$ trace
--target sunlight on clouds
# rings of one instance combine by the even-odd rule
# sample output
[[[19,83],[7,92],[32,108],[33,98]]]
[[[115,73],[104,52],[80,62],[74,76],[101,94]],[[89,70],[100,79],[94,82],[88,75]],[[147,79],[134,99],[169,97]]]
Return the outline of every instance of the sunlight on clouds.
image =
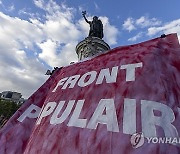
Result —
[[[46,20],[44,24],[40,26],[46,34],[48,38],[54,41],[56,41],[60,44],[63,43],[68,44],[68,43],[73,44],[74,44],[71,49],[71,52],[68,52],[72,54],[74,58],[71,60],[76,61],[77,61],[76,55],[74,55],[75,49],[76,44],[73,43],[76,42],[80,41],[86,37],[88,36],[89,26],[81,17],[75,24],[74,19],[73,13],[76,10],[72,8],[68,8],[66,5],[62,4],[61,6],[55,6],[57,5],[54,1],[49,1],[49,3],[45,4],[41,1],[37,4],[38,8],[41,4],[45,5],[42,7],[49,13],[47,14],[46,15]],[[105,41],[111,45],[116,44],[116,42],[118,31],[112,24],[111,26],[107,17],[100,17],[104,25],[104,32],[105,38],[104,36]],[[63,56],[64,52],[61,51],[62,52],[61,57],[62,56],[61,63],[65,64],[69,64],[69,60],[64,58]],[[49,60],[48,64],[53,67],[52,65],[54,62],[55,64],[54,59],[52,63]],[[92,17],[88,17],[87,16],[88,20],[92,20]],[[60,56],[57,52],[55,55],[58,57],[59,56]],[[40,24],[35,20],[38,26]],[[35,23],[32,19],[31,22]],[[62,46],[60,45],[59,46],[58,48]],[[44,51],[43,56],[45,53]],[[47,60],[43,59],[44,60],[46,61]],[[54,9],[51,8],[56,8]]]
[[[148,28],[148,34],[146,35],[152,36],[158,34],[162,33],[161,34],[165,33],[166,34],[172,33],[176,33],[178,34],[178,38],[180,41],[180,19],[178,19],[173,21],[172,21],[164,24],[164,25],[157,27],[152,27]]]
[[[149,36],[158,35],[156,34],[160,35],[164,33],[167,34],[173,33],[177,33],[179,41],[180,39],[180,19],[175,20],[164,24],[162,24],[162,22],[156,18],[151,18],[151,19],[145,16],[141,16],[140,18],[136,19],[134,19],[130,17],[124,22],[123,27],[124,29],[129,31],[129,32],[136,29],[147,28],[147,35]],[[140,38],[143,37],[143,33],[140,32],[135,36],[128,39],[128,41],[135,41]]]
[[[124,21],[123,26],[124,29],[129,31],[130,33],[131,31],[136,29],[134,25],[134,19],[130,17],[128,18]]]
[[[136,20],[136,25],[137,25],[143,28],[144,27],[152,26],[156,26],[161,24],[161,21],[157,20],[159,19],[153,18],[149,19],[149,18],[145,16],[141,16],[140,18]]]
[[[34,4],[38,7],[43,9],[44,3],[44,1],[42,0],[34,0]]]
[[[13,90],[22,92],[23,96],[27,97],[41,85],[42,85],[47,78],[44,74],[49,67],[56,67],[67,66],[71,61],[77,62],[77,56],[75,50],[76,44],[88,36],[89,26],[84,20],[82,16],[79,20],[76,17],[78,10],[85,10],[81,7],[77,8],[69,7],[63,3],[58,4],[53,0],[33,0],[35,8],[39,11],[35,12],[30,12],[34,10],[27,8],[18,11],[19,14],[25,14],[30,19],[23,20],[18,17],[12,17],[1,12],[0,13],[0,35],[1,33],[0,42],[0,72],[0,82],[3,83],[0,87],[0,91],[7,90]],[[145,35],[145,31],[148,27],[148,36],[156,35],[157,34],[177,32],[180,37],[180,19],[162,25],[161,21],[155,18],[150,18],[146,16],[142,16],[136,19],[130,17],[125,20],[123,24],[123,29],[130,32],[141,29],[142,32],[138,33],[138,30],[136,36],[129,38],[128,41],[135,41]],[[104,39],[109,45],[113,45],[117,44],[117,39],[119,32],[118,28],[111,24],[107,16],[100,16],[104,26]],[[88,20],[92,21],[92,16],[87,15]],[[0,5],[3,5],[2,0],[0,0]],[[98,10],[98,5],[94,4]],[[14,9],[12,5],[12,10]]]
[[[9,90],[14,90],[22,93],[26,98],[41,85],[42,85],[47,78],[44,74],[46,72],[47,66],[52,67],[57,66],[59,67],[69,65],[72,61],[77,63],[77,56],[75,51],[75,47],[79,41],[87,37],[89,29],[89,25],[85,22],[83,18],[76,21],[74,16],[77,9],[68,7],[64,4],[59,5],[53,0],[48,1],[40,0],[33,0],[36,7],[45,11],[45,14],[42,15],[28,12],[28,10],[24,9],[18,12],[20,14],[25,14],[29,16],[29,20],[23,20],[17,17],[11,17],[0,12],[0,35],[1,33],[0,42],[0,71],[4,73],[0,73],[0,82],[4,84],[0,86],[0,91]],[[100,17],[104,25],[105,41],[112,45],[117,43],[117,36],[118,30],[115,26],[111,25],[107,17]],[[89,17],[89,20],[92,20],[92,17]],[[47,65],[46,68],[43,63]],[[28,56],[31,55],[31,58]]]
[[[77,62],[77,56],[75,50],[71,50],[74,49],[77,43],[78,42],[72,42],[68,43],[61,47],[61,52],[58,53],[58,43],[51,40],[47,40],[46,42],[38,44],[42,51],[43,52],[39,54],[39,58],[45,61],[48,65],[53,67],[56,66],[65,66],[70,64],[70,62]]]
[[[10,12],[15,10],[15,9],[14,5],[10,5],[12,6],[9,6],[7,10]]]
[[[62,66],[69,65],[71,61],[77,61],[77,56],[75,52],[75,47],[77,43],[81,36],[81,33],[78,28],[73,22],[73,8],[69,8],[67,7],[63,4],[60,6],[55,3],[56,2],[50,1],[42,7],[47,11],[46,17],[46,21],[43,24],[35,19],[36,20],[32,19],[30,20],[35,24],[39,25],[43,31],[46,35],[46,41],[41,43],[37,44],[40,48],[43,51],[39,54],[39,58],[46,62],[48,65],[52,67],[57,66]],[[64,51],[67,47],[68,45],[68,51]],[[42,1],[41,0],[40,4],[44,2]],[[38,6],[42,6],[40,5],[38,4]],[[71,44],[70,46],[67,44]],[[66,56],[68,53],[68,57]],[[64,44],[63,46],[61,45]]]
[[[46,79],[48,77],[46,77],[42,75],[45,70],[43,66],[40,62],[35,59],[28,58],[24,50],[7,49],[9,50],[3,51],[1,49],[1,56],[3,56],[3,59],[0,58],[0,71],[4,73],[2,73],[0,74],[0,78],[2,85],[1,83],[0,89],[1,91],[8,90],[18,91],[22,93],[25,98],[26,96],[26,98],[31,94],[32,94],[34,90],[38,88]],[[1,47],[1,42],[0,45]],[[8,53],[5,52],[10,52]],[[14,61],[13,63],[11,62]]]
[[[117,44],[117,37],[119,33],[118,29],[115,26],[111,25],[108,18],[103,16],[101,16],[98,18],[102,21],[103,25],[104,38],[103,38],[109,45],[113,45]],[[81,32],[81,37],[84,38],[88,36],[89,28],[89,24],[88,24],[83,20],[85,19],[80,19],[77,24],[76,24],[78,28],[82,33]],[[90,21],[93,19],[93,16],[91,16],[86,18]]]
[[[83,18],[81,18],[81,20],[80,18],[76,24],[77,28],[81,31],[81,39],[83,39],[88,36],[89,30],[89,25],[85,22]],[[87,17],[88,20],[91,20],[93,18]]]
[[[35,41],[40,41],[43,37],[43,32],[38,28],[34,25],[25,20],[22,20],[18,18],[14,18],[6,15],[0,12],[0,20],[1,24],[0,29],[1,34],[7,35],[5,36],[9,38],[9,40],[13,40],[19,43],[19,45],[22,44],[26,46],[32,46],[34,40]],[[17,26],[14,26],[15,25]]]
[[[58,41],[58,42],[67,43],[70,41],[77,40],[79,37],[80,33],[75,25],[65,18],[63,17],[58,16],[60,17],[55,18],[57,19],[51,20],[51,19],[46,21],[42,28],[43,28],[43,30],[46,34],[48,38]]]
[[[128,41],[132,41],[132,42],[137,40],[137,39],[141,38],[143,33],[141,32],[138,33],[138,34],[133,37],[129,38]]]
[[[162,29],[161,27],[157,28],[151,26],[157,26],[161,25],[162,22],[156,18],[150,18],[147,16],[141,16],[140,18],[136,19],[134,19],[130,17],[125,20],[123,26],[124,29],[129,31],[130,33],[133,30],[140,30],[143,32],[138,32],[135,36],[128,39],[128,41],[132,41],[130,42],[136,41],[141,38],[142,38],[146,30],[147,27],[148,29],[148,35],[153,35],[155,34]],[[150,27],[152,28],[149,28]]]
[[[57,55],[56,56],[57,43],[51,40],[47,40],[47,41],[42,43],[38,43],[38,45],[42,51],[39,55],[39,59],[40,57],[42,60],[46,61],[47,64],[53,67],[54,66],[58,66]]]
[[[70,42],[66,44],[62,47],[61,51],[58,56],[59,56],[59,65],[57,66],[65,66],[70,64],[70,62],[77,62],[78,60],[75,50],[75,46],[76,46],[78,42],[74,41],[75,42]]]
[[[124,22],[122,26],[123,26],[123,29],[128,30],[130,32],[134,30],[137,30],[139,28],[143,28],[152,26],[156,26],[161,24],[161,21],[157,20],[159,19],[153,18],[149,19],[149,17],[145,16],[141,16],[141,17],[137,19],[131,18],[133,17],[128,17]]]
[[[33,42],[42,40],[43,38],[42,32],[37,27],[30,23],[24,20],[22,20],[16,17],[16,18],[11,17],[4,14],[0,12],[0,23],[1,21],[0,30],[1,35],[0,40],[0,54],[1,52],[0,61],[0,71],[4,72],[0,74],[0,82],[3,83],[0,87],[0,91],[9,90],[13,90],[18,91],[22,93],[24,97],[27,97],[45,81],[46,77],[42,75],[46,70],[44,67],[38,60],[29,58],[24,50],[20,50],[26,46],[29,50],[33,46]]]
[[[104,28],[103,26],[104,30],[104,39],[109,45],[113,45],[117,44],[117,37],[119,32],[117,28],[109,23],[109,19],[106,17],[99,17],[102,21]]]

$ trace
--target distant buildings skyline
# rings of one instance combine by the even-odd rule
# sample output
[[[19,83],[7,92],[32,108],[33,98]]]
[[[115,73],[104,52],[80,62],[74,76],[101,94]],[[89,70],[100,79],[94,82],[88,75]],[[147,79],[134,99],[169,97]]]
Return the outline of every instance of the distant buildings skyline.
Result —
[[[0,93],[0,98],[6,100],[12,101],[17,103],[18,104],[22,103],[26,100],[22,97],[22,94],[18,92],[12,91],[4,91]]]

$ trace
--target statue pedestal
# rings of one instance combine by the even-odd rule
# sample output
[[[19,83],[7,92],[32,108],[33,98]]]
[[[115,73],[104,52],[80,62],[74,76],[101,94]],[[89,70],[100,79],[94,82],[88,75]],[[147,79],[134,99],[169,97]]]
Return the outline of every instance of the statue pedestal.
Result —
[[[77,44],[76,48],[76,52],[78,56],[78,59],[81,60],[85,58],[94,56],[104,52],[108,50],[110,50],[110,48],[108,44],[101,39],[97,37],[88,37],[86,38],[82,41]]]

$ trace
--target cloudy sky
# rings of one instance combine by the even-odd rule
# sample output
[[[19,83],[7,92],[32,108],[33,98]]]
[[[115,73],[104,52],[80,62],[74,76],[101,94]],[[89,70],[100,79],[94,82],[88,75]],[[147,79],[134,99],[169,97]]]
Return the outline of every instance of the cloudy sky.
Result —
[[[0,0],[0,92],[8,90],[21,92],[26,99],[47,80],[48,76],[44,75],[47,69],[51,69],[55,66],[66,66],[72,61],[77,61],[77,57],[75,51],[76,44],[88,35],[89,25],[82,19],[81,11],[86,10],[88,19],[91,20],[94,15],[99,16],[103,23],[104,27],[104,40],[113,48],[119,46],[138,43],[144,41],[160,36],[162,34],[177,33],[180,40],[180,0],[151,0],[147,1],[143,0],[127,0],[123,1],[115,0],[111,1],[107,0],[87,0],[33,0]]]

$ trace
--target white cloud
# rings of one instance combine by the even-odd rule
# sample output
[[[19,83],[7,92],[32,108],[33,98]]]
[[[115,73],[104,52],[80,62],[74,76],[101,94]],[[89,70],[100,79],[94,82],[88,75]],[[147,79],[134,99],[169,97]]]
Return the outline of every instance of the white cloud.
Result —
[[[141,16],[141,17],[137,19],[131,18],[133,17],[128,17],[124,22],[123,27],[124,29],[129,31],[130,33],[133,30],[137,30],[141,29],[141,31],[143,31],[143,32],[139,32],[138,34],[128,39],[128,41],[135,41],[142,37],[143,37],[143,33],[144,33],[144,29],[152,26],[157,26],[161,25],[162,22],[156,18],[150,18],[147,16]],[[150,29],[150,32],[148,33],[153,33],[154,31],[154,29]]]
[[[1,83],[0,87],[0,91],[9,90],[22,92],[23,96],[27,98],[30,94],[32,94],[34,90],[38,89],[38,88],[46,79],[46,77],[42,74],[44,74],[46,70],[43,65],[39,62],[39,60],[34,58],[32,59],[28,57],[27,56],[24,50],[19,50],[10,48],[12,45],[10,47],[6,47],[6,50],[0,50],[1,55],[0,58],[0,72],[1,70],[0,79]],[[0,47],[2,46],[0,43]]]
[[[117,37],[119,33],[118,29],[114,26],[110,24],[109,19],[106,17],[101,16],[98,18],[102,21],[103,25],[104,38],[103,38],[109,45],[113,45],[117,44]],[[82,32],[81,35],[83,37],[87,37],[88,35],[89,28],[89,24],[88,24],[83,20],[85,19],[80,19],[77,24],[78,28]],[[87,17],[87,19],[91,21],[93,17],[91,16],[92,17]]]
[[[89,27],[89,23],[88,25],[82,17],[81,19],[79,19],[77,23],[76,24],[76,25],[81,32],[81,33],[80,36],[81,34],[82,39],[88,36]],[[87,17],[88,20],[91,20],[93,18],[91,17]]]
[[[20,46],[21,42],[24,46],[28,46],[28,47],[32,46],[33,41],[40,41],[43,37],[43,33],[41,29],[40,29],[35,25],[25,20],[21,20],[21,19],[16,17],[14,18],[6,15],[0,12],[0,21],[1,23],[0,27],[0,31],[3,36],[4,34],[6,38],[7,36],[10,40],[14,40],[13,39],[17,41]]]
[[[143,28],[152,26],[156,26],[161,24],[161,21],[157,20],[159,19],[153,18],[149,19],[149,17],[145,16],[141,16],[141,17],[137,19],[131,18],[133,17],[128,17],[124,22],[122,26],[123,26],[123,29],[128,30],[130,32],[133,30],[135,30],[139,28]]]
[[[77,26],[74,22],[74,18],[73,14],[75,11],[75,9],[67,7],[67,6],[63,4],[60,6],[58,5],[53,1],[52,0],[45,4],[42,0],[38,2],[37,0],[34,2],[37,6],[43,9],[47,12],[45,22],[43,23],[36,19],[31,19],[31,22],[36,25],[42,29],[46,36],[46,40],[42,42],[37,44],[40,48],[43,51],[39,54],[39,58],[47,63],[50,67],[68,65],[72,61],[77,61],[77,56],[75,51],[75,47],[81,37],[81,33]],[[67,48],[67,51],[63,51],[66,50]]]
[[[117,36],[119,32],[117,28],[109,23],[109,19],[106,17],[98,17],[102,20],[104,31],[104,39],[109,45],[113,45],[117,44]]]
[[[0,42],[0,82],[4,84],[0,84],[0,91],[8,90],[12,90],[17,91],[22,93],[25,98],[29,96],[48,78],[44,74],[46,70],[48,65],[52,67],[57,66],[64,66],[68,64],[73,61],[77,61],[77,56],[75,51],[75,47],[79,41],[88,36],[89,26],[82,18],[76,22],[74,15],[76,13],[76,9],[68,7],[64,4],[58,5],[52,0],[48,1],[38,0],[34,0],[35,5],[40,9],[44,9],[45,14],[41,15],[41,19],[36,13],[28,13],[25,9],[18,13],[26,13],[30,15],[30,18],[27,20],[23,20],[17,17],[11,17],[0,12],[0,35],[1,33]],[[116,43],[117,35],[118,31],[117,28],[110,24],[107,17],[101,17],[104,24],[104,31],[105,35],[104,39],[111,45]],[[46,67],[42,65],[46,63]]]
[[[34,0],[34,4],[38,7],[43,9],[44,3],[45,5],[44,0]]]
[[[12,3],[11,7],[10,5],[7,10],[10,12],[14,11],[15,9],[14,5]]]
[[[180,19],[178,19],[173,21],[172,21],[164,24],[164,25],[157,27],[152,27],[148,28],[148,34],[146,35],[152,36],[158,34],[162,33],[161,34],[165,33],[166,34],[173,33],[177,33],[178,35],[179,41],[180,39]]]
[[[3,0],[0,0],[0,4],[4,10],[8,11],[6,12],[11,12],[15,10],[15,8],[14,4],[9,5],[11,6],[5,7],[5,6],[2,1]]]
[[[84,11],[85,10],[83,6],[79,6],[78,9],[80,12]]]
[[[58,44],[55,42],[51,40],[47,40],[47,41],[42,43],[38,43],[38,45],[41,49],[42,51],[43,52],[39,54],[39,57],[45,61],[46,61],[47,64],[51,66],[58,66],[58,62],[55,60],[57,60],[56,56],[56,52]]]
[[[75,22],[73,13],[77,11],[73,8],[70,8],[63,4],[61,6],[57,5],[54,1],[50,0],[49,3],[45,4],[43,0],[35,0],[35,4],[39,7],[47,11],[50,14],[47,14],[46,19],[47,19],[45,23],[42,27],[47,34],[48,37],[53,40],[57,41],[61,43],[67,43],[77,41],[88,35],[89,27],[89,25],[83,20],[85,19],[80,19],[76,24]],[[110,24],[108,18],[106,17],[100,17],[103,23],[104,27],[104,39],[111,45],[115,44],[117,39],[118,29],[114,26]],[[88,20],[92,20],[92,17],[88,17]],[[83,8],[78,8],[81,9]]]
[[[77,62],[77,56],[75,51],[75,47],[77,44],[77,42],[70,42],[65,44],[60,47],[61,52],[58,53],[58,42],[55,42],[51,40],[46,40],[48,41],[38,44],[42,51],[43,52],[39,54],[39,58],[45,61],[48,65],[53,67],[54,66],[65,66],[70,64],[70,62]]]
[[[96,2],[94,2],[94,4],[96,11],[100,11],[100,8]]]
[[[28,17],[36,19],[34,18],[36,18],[41,21],[43,20],[40,14],[36,12],[33,13],[33,11],[32,13],[30,8],[23,8],[19,10],[18,11],[18,15],[24,16],[25,15]],[[31,19],[30,18],[30,20],[31,20]]]
[[[135,22],[133,18],[130,17],[128,18],[124,21],[123,26],[124,29],[129,31],[130,33],[133,29],[134,30],[137,28],[134,26],[134,22]]]
[[[23,96],[27,97],[28,96],[36,89],[40,86],[45,79],[47,77],[43,76],[43,75],[46,69],[45,69],[43,65],[38,59],[34,58],[29,58],[23,48],[25,46],[28,48],[29,52],[33,45],[33,42],[39,40],[43,38],[42,36],[43,36],[41,32],[37,27],[26,21],[18,18],[14,18],[6,15],[0,12],[0,23],[1,21],[0,30],[1,35],[0,40],[0,82],[4,84],[0,84],[0,91],[8,90],[12,90],[22,92]]]
[[[141,32],[138,33],[138,34],[133,37],[129,38],[128,41],[135,41],[140,38],[141,38],[143,33]]]
[[[141,16],[140,18],[136,20],[136,25],[142,27],[142,28],[150,26],[156,26],[161,24],[161,21],[157,20],[159,19],[153,18],[149,19],[149,18],[145,16]]]

